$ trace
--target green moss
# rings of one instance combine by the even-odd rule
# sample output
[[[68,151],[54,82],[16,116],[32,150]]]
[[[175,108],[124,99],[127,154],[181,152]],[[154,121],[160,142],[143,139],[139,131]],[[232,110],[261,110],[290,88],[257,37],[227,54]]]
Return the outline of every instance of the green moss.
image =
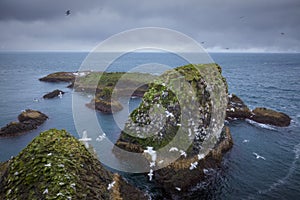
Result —
[[[144,150],[147,146],[151,146],[155,149],[159,149],[170,143],[171,140],[174,140],[176,134],[176,144],[185,148],[190,145],[187,152],[192,152],[196,149],[200,150],[198,145],[203,141],[203,137],[199,137],[192,142],[189,136],[188,128],[191,128],[188,121],[190,118],[196,116],[189,116],[188,110],[192,112],[197,104],[198,104],[203,114],[207,114],[202,124],[205,129],[208,125],[211,117],[210,113],[212,108],[211,101],[211,95],[207,88],[207,82],[209,82],[212,90],[217,90],[219,85],[225,84],[227,88],[227,82],[221,74],[221,68],[216,64],[204,64],[194,65],[191,64],[183,66],[165,72],[160,76],[155,78],[149,86],[148,91],[144,94],[141,105],[130,114],[130,119],[126,125],[124,130],[120,136],[120,140],[141,146]],[[140,137],[136,137],[137,131],[140,132],[141,127],[151,124],[150,113],[151,112],[153,118],[165,115],[165,111],[171,111],[175,118],[165,120],[163,127],[164,128],[154,133],[151,130],[148,134],[146,133]],[[175,124],[182,123],[183,128],[181,129]],[[180,113],[182,109],[188,111],[184,113]],[[219,94],[214,94],[217,100]],[[183,131],[182,134],[178,134],[178,131]],[[221,103],[216,101],[217,106]],[[154,105],[159,105],[158,108]],[[152,113],[159,113],[156,115]]]
[[[0,198],[4,199],[1,195],[5,194],[5,199],[67,199],[70,197],[73,199],[83,199],[96,191],[108,199],[108,194],[106,188],[108,184],[112,181],[112,175],[104,170],[98,160],[93,157],[88,151],[79,141],[64,130],[60,131],[53,129],[42,133],[37,137],[16,157],[11,160],[6,175],[0,185]],[[102,179],[98,179],[100,172]],[[93,188],[94,183],[97,189]]]

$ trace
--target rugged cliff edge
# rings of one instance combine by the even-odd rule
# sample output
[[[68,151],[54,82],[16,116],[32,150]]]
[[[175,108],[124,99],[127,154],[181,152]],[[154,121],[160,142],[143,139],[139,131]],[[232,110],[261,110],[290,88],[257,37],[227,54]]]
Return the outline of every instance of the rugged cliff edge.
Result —
[[[139,153],[144,153],[145,158],[149,160],[150,164],[149,169],[149,181],[153,181],[162,188],[165,194],[169,198],[175,193],[179,191],[186,191],[193,186],[199,181],[204,178],[204,168],[208,167],[217,167],[221,160],[223,154],[231,148],[233,144],[232,138],[228,127],[225,128],[223,122],[227,105],[227,98],[228,94],[226,81],[221,74],[221,68],[215,64],[208,64],[206,65],[188,65],[176,68],[166,72],[149,85],[149,89],[143,96],[142,102],[138,108],[132,112],[119,139],[116,143],[116,146],[127,151]],[[211,125],[214,131],[219,127],[223,127],[223,131],[219,135],[216,130],[214,133],[209,132]],[[154,158],[146,154],[155,152]],[[117,156],[118,152],[116,147],[114,151]],[[175,157],[174,162],[167,162]],[[165,166],[165,163],[171,163]]]
[[[141,192],[130,185],[117,174],[114,174],[106,170],[101,164],[79,141],[64,130],[58,130],[52,129],[42,133],[31,142],[19,155],[4,163],[0,164],[0,199],[79,199],[147,199]]]

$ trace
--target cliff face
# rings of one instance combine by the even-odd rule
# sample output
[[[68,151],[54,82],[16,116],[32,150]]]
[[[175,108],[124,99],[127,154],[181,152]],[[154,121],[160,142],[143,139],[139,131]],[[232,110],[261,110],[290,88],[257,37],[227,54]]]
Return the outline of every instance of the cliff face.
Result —
[[[42,133],[31,142],[19,155],[0,165],[0,199],[123,199],[146,199],[142,193],[124,181],[118,174],[114,174],[106,170],[101,164],[79,141],[64,130],[58,130],[52,129]],[[127,192],[123,193],[125,187]]]
[[[221,74],[221,68],[215,64],[208,64],[206,65],[188,65],[176,68],[172,71],[168,71],[156,79],[149,85],[149,89],[145,94],[139,107],[131,113],[130,117],[116,144],[120,148],[130,151],[139,153],[143,153],[150,163],[148,177],[153,176],[153,180],[165,190],[166,194],[170,194],[179,190],[184,191],[203,178],[203,169],[208,166],[217,166],[221,159],[223,153],[229,150],[233,144],[229,129],[224,127],[223,121],[225,117],[227,104],[227,98],[228,94],[226,81]],[[155,160],[148,155],[153,149],[156,153]]]

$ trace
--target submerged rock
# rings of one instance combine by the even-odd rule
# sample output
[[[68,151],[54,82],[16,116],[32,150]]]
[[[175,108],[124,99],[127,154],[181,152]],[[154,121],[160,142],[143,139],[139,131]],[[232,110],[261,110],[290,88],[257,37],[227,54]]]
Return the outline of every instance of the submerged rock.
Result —
[[[252,116],[249,118],[252,120],[261,123],[273,125],[282,127],[291,125],[290,124],[291,118],[287,115],[285,113],[279,112],[269,109],[261,107],[257,107],[259,108],[255,108],[252,112]]]
[[[43,98],[48,99],[49,99],[56,97],[61,96],[66,92],[64,92],[60,90],[57,89],[53,91],[44,95]]]
[[[19,122],[12,122],[1,128],[0,132],[0,136],[12,136],[35,129],[42,124],[47,120],[48,116],[44,114],[39,111],[28,109],[24,111],[18,116],[18,118]]]
[[[0,199],[71,199],[75,200],[88,199],[147,199],[143,193],[136,189],[121,178],[118,174],[114,174],[106,170],[102,165],[79,141],[64,130],[58,130],[52,129],[42,133],[31,142],[19,155],[0,165]]]

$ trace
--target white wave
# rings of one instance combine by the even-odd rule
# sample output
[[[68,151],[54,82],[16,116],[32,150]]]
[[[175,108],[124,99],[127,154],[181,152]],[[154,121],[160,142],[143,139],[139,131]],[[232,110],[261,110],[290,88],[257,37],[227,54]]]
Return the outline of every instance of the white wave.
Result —
[[[246,119],[245,121],[252,125],[256,126],[257,127],[266,129],[271,130],[276,130],[273,126],[265,124],[259,123],[249,119]]]

